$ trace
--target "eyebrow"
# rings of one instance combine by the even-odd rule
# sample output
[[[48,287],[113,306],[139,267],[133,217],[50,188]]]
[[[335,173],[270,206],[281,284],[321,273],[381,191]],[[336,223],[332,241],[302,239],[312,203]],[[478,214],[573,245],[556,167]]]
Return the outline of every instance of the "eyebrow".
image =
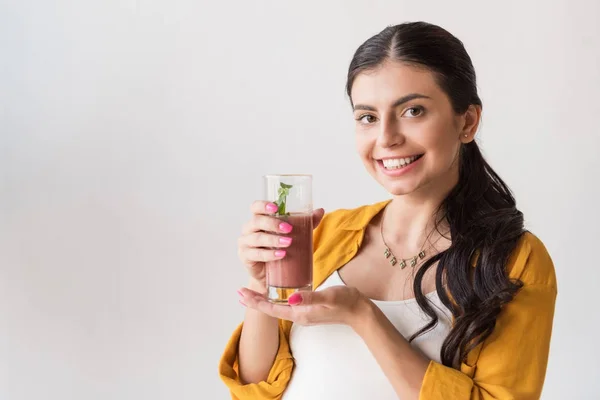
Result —
[[[397,100],[393,103],[392,108],[397,107],[409,101],[416,99],[422,98],[427,99],[431,99],[430,97],[422,94],[417,93],[413,93],[402,97]],[[353,107],[354,111],[358,110],[377,111],[374,107],[367,105],[358,104]]]

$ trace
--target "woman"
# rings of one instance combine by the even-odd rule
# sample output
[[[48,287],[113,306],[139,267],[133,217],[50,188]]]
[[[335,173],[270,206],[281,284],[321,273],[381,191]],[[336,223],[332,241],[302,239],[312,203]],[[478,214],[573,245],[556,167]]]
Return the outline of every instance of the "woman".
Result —
[[[350,210],[338,210],[323,216],[323,210],[315,211],[314,258],[314,291],[294,294],[287,305],[274,305],[265,300],[264,262],[285,256],[286,239],[280,240],[290,229],[268,214],[277,210],[275,204],[258,201],[251,207],[254,214],[239,242],[239,253],[250,274],[250,285],[239,291],[241,303],[248,307],[243,325],[236,330],[220,362],[220,374],[235,399],[243,399],[463,399],[538,399],[541,393],[547,365],[557,287],[554,266],[543,244],[523,227],[523,217],[506,185],[485,161],[474,139],[482,113],[473,65],[460,40],[438,26],[420,22],[388,27],[358,47],[349,69],[347,87],[356,123],[356,143],[361,158],[369,174],[391,194],[391,200]]]

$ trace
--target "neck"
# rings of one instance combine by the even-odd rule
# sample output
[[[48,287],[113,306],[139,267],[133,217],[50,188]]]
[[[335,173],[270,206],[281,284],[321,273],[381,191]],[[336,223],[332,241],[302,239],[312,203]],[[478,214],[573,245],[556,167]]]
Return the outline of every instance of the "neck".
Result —
[[[388,204],[382,228],[386,243],[395,249],[402,249],[402,256],[411,256],[418,253],[423,246],[438,239],[440,235],[436,230],[436,221],[439,217],[440,206],[447,195],[458,182],[458,170],[456,173],[428,184],[409,194],[403,195],[394,195],[392,201]],[[445,221],[441,221],[440,231],[445,234],[447,229]]]

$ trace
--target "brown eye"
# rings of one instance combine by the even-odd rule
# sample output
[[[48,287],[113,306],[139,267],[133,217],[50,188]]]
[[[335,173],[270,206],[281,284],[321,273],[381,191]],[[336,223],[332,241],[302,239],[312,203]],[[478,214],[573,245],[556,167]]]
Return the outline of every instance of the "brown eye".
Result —
[[[362,124],[368,125],[369,124],[374,123],[376,118],[372,115],[368,114],[363,114],[365,115],[362,115],[355,120],[359,121]]]
[[[417,107],[412,107],[407,109],[405,113],[409,113],[408,117],[413,118],[420,116],[424,113],[424,111],[423,107],[419,106],[415,106]]]

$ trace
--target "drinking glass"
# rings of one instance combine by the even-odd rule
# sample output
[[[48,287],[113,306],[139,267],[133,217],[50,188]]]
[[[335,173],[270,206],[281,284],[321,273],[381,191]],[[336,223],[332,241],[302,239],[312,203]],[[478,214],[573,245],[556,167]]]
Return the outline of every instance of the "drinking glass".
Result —
[[[282,175],[264,175],[264,182],[265,199],[278,205],[278,211],[272,215],[292,226],[292,232],[282,235],[293,238],[291,245],[283,249],[287,252],[284,258],[266,263],[266,282],[269,301],[276,303],[286,303],[293,293],[312,290],[313,264],[312,176],[304,174],[284,174]]]

